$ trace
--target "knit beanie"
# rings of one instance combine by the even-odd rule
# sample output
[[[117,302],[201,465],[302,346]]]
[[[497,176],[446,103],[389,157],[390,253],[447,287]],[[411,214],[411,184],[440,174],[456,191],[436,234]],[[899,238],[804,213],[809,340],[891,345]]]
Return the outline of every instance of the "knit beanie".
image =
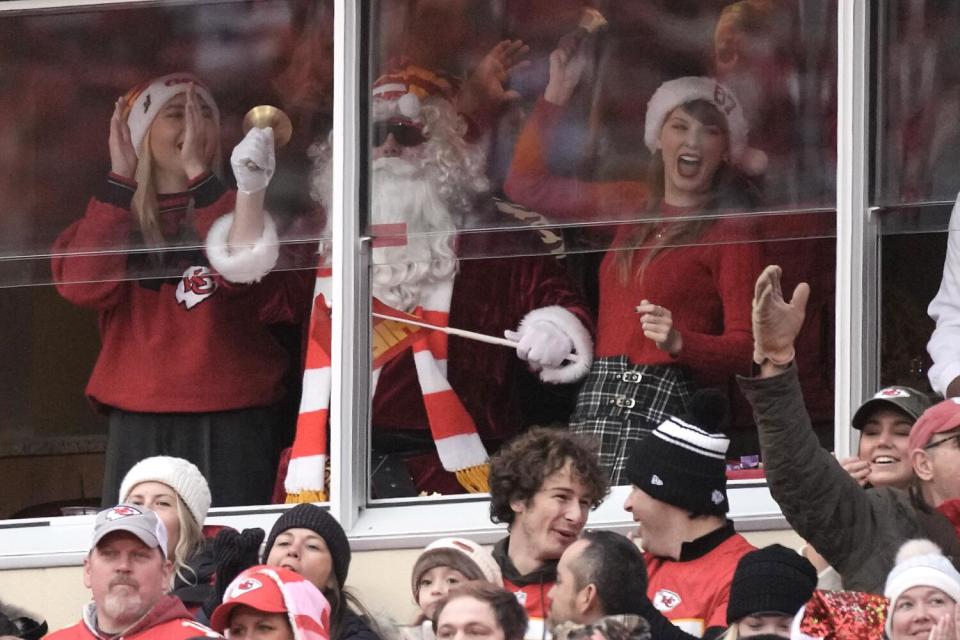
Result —
[[[766,170],[767,162],[766,154],[760,150],[751,148],[747,146],[748,125],[741,106],[732,91],[713,78],[688,76],[664,82],[657,90],[648,103],[646,116],[644,141],[651,153],[656,152],[658,139],[666,118],[675,108],[694,101],[701,100],[712,104],[726,118],[729,135],[730,154],[733,164],[749,175],[760,175]]]
[[[724,515],[729,509],[726,491],[726,470],[725,455],[730,441],[724,434],[714,432],[724,421],[727,410],[726,396],[715,389],[705,389],[696,392],[689,401],[689,413],[685,419],[670,417],[634,446],[626,464],[625,473],[630,482],[655,499],[698,514]]]
[[[315,505],[308,503],[302,503],[287,511],[277,520],[270,532],[265,545],[263,555],[264,560],[268,557],[278,535],[290,529],[297,528],[309,529],[321,537],[325,542],[330,553],[333,565],[334,573],[341,588],[343,587],[347,577],[351,556],[351,551],[348,539],[341,525],[325,510]]]
[[[176,492],[201,527],[211,505],[211,494],[206,480],[198,468],[192,463],[182,458],[166,456],[155,456],[141,460],[132,467],[123,478],[118,497],[118,503],[125,503],[131,491],[137,484],[150,481],[157,482],[167,485]]]
[[[225,590],[223,602],[212,612],[210,627],[222,634],[228,628],[233,610],[242,605],[263,613],[286,613],[292,630],[294,640],[328,640],[330,635],[330,605],[320,590],[310,582],[295,572],[281,567],[255,566],[240,573]]]
[[[419,556],[412,570],[411,583],[414,600],[418,602],[419,582],[424,573],[436,567],[444,566],[457,570],[469,580],[482,580],[498,586],[503,586],[501,570],[490,552],[471,540],[457,537],[449,537],[439,539],[429,544]]]
[[[190,84],[194,85],[196,94],[211,109],[216,127],[219,131],[219,110],[211,92],[199,78],[188,72],[179,72],[160,77],[140,84],[129,90],[125,96],[127,105],[125,113],[130,130],[133,147],[139,158],[141,144],[153,121],[165,104],[177,95],[185,92]]]
[[[732,624],[750,615],[762,613],[779,613],[792,616],[809,600],[816,586],[818,578],[815,568],[807,559],[794,551],[778,544],[749,552],[740,559],[731,582],[727,612],[727,624]]]
[[[887,618],[886,627],[888,635],[892,633],[892,620],[896,602],[903,593],[916,586],[932,587],[941,590],[956,603],[960,603],[960,573],[942,553],[941,549],[934,543],[925,539],[913,539],[903,544],[897,554],[895,566],[888,575],[883,593],[890,601],[890,613]]]

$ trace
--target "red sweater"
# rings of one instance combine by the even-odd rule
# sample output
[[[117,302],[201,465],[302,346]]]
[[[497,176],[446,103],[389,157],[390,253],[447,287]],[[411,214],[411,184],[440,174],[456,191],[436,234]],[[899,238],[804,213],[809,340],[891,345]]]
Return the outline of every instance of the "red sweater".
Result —
[[[646,554],[646,561],[649,580],[647,593],[656,608],[674,624],[684,631],[700,638],[708,627],[727,627],[726,613],[731,581],[740,557],[755,549],[745,538],[735,533],[731,525],[683,545],[680,560],[665,559]]]
[[[751,307],[753,295],[753,284],[761,269],[758,250],[755,244],[723,244],[726,238],[744,237],[739,230],[743,225],[742,221],[725,219],[715,223],[695,241],[699,244],[660,251],[646,267],[642,280],[635,277],[624,283],[617,274],[617,251],[609,251],[601,264],[598,330],[595,354],[597,358],[627,354],[631,363],[643,365],[685,364],[703,384],[718,383],[733,373],[749,374],[752,357]],[[674,328],[682,335],[682,351],[675,357],[657,348],[653,341],[644,336],[635,307],[644,299],[671,310]],[[635,251],[633,265],[641,264],[646,252],[645,248]],[[684,212],[665,208],[664,217]],[[618,233],[616,243],[630,227],[623,227]]]
[[[697,246],[684,246],[660,252],[646,268],[642,283],[635,278],[623,285],[616,275],[615,252],[608,252],[600,269],[600,292],[596,358],[626,354],[632,363],[641,365],[680,364],[688,366],[701,384],[724,384],[731,373],[749,374],[752,352],[751,304],[754,283],[761,270],[758,244],[742,240],[755,240],[749,221],[726,218],[713,223],[696,241]],[[544,159],[545,141],[553,137],[562,110],[541,98],[520,136],[505,187],[508,196],[555,219],[618,220],[637,217],[645,208],[649,190],[643,182],[587,182],[550,175]],[[644,298],[671,311],[675,327],[683,338],[683,349],[676,358],[669,355],[644,336],[634,307]],[[664,207],[662,217],[692,212]],[[630,228],[626,226],[619,228],[615,246]],[[634,264],[640,264],[644,256],[643,249],[636,251]]]
[[[265,323],[296,320],[296,300],[306,300],[310,294],[300,291],[305,279],[273,272],[256,285],[233,285],[211,271],[201,249],[163,252],[160,266],[125,250],[134,245],[136,225],[129,208],[135,185],[112,175],[105,193],[89,202],[85,215],[62,233],[54,245],[53,274],[59,292],[70,302],[98,310],[102,347],[85,393],[97,404],[138,412],[211,412],[272,405],[283,396],[282,377],[287,366],[287,355],[273,339]],[[178,234],[186,219],[186,203],[193,198],[192,234],[202,242],[214,221],[234,208],[234,198],[211,173],[194,180],[188,193],[160,196],[161,226],[166,236]]]

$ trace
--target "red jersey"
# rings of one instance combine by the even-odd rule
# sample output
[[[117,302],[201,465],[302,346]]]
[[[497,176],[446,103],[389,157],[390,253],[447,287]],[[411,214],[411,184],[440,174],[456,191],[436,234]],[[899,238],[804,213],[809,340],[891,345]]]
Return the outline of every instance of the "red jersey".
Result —
[[[701,638],[708,627],[726,627],[726,614],[730,586],[735,569],[741,557],[755,548],[748,541],[733,530],[732,523],[694,541],[683,545],[679,562],[646,554],[646,561],[649,580],[647,593],[656,608],[674,624],[686,632]]]

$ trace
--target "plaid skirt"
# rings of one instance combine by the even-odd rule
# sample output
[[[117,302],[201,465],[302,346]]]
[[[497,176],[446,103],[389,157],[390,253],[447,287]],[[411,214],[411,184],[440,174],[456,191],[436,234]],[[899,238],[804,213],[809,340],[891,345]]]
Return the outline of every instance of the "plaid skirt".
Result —
[[[623,472],[632,447],[668,417],[682,415],[695,388],[689,373],[684,367],[669,365],[632,365],[625,356],[613,356],[600,359],[594,362],[578,393],[576,407],[570,421],[570,429],[598,441],[600,448],[600,464],[609,473],[611,485],[628,484]]]

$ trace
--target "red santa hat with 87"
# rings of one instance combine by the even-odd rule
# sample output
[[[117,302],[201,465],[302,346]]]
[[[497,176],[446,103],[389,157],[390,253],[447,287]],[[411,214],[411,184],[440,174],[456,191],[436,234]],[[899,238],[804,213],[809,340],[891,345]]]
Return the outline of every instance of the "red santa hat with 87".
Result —
[[[189,85],[193,84],[197,95],[211,110],[216,127],[219,131],[219,111],[212,94],[199,78],[188,72],[179,72],[166,75],[135,86],[125,94],[126,104],[125,114],[130,131],[133,147],[139,158],[141,145],[153,121],[166,103],[179,94],[185,93]]]
[[[648,103],[646,116],[644,141],[651,153],[656,151],[660,132],[668,115],[676,108],[693,101],[702,100],[715,106],[719,112],[725,116],[728,125],[731,161],[745,173],[752,176],[761,175],[767,169],[768,160],[765,152],[747,146],[748,125],[740,103],[730,90],[714,79],[707,77],[687,76],[664,82],[657,90]]]

